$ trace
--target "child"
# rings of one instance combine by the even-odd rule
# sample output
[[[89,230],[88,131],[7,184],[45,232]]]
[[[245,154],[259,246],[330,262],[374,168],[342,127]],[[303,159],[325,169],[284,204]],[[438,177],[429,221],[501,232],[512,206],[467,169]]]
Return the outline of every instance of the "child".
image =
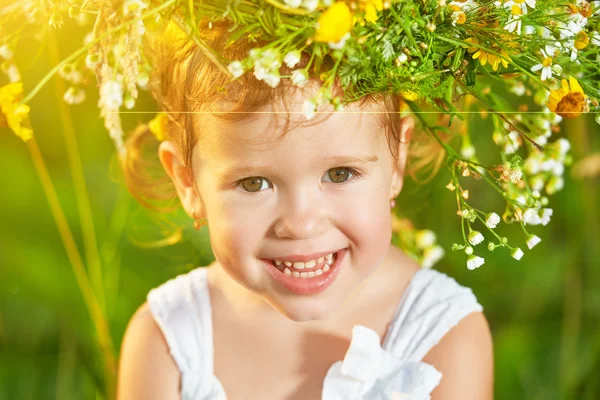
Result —
[[[169,281],[151,291],[128,325],[122,347],[118,384],[118,399],[369,399],[492,399],[493,363],[491,335],[485,318],[473,292],[439,271],[424,269],[391,243],[391,208],[401,189],[414,122],[409,116],[399,120],[399,97],[370,97],[349,105],[343,112],[330,109],[310,124],[304,124],[302,115],[285,113],[299,111],[301,101],[320,87],[314,75],[303,89],[281,85],[271,88],[247,74],[230,84],[226,93],[216,89],[229,81],[176,27],[169,25],[161,41],[153,42],[153,95],[171,113],[167,134],[157,152],[184,209],[193,220],[207,220],[215,261]],[[219,49],[230,59],[240,59],[252,44],[240,42],[225,48],[227,24],[211,22],[200,26],[200,36],[214,49]],[[128,140],[129,154],[152,135],[143,126]],[[128,175],[129,188],[142,187],[147,193],[148,185]],[[281,129],[280,113],[291,119]],[[130,158],[128,168],[139,164]]]

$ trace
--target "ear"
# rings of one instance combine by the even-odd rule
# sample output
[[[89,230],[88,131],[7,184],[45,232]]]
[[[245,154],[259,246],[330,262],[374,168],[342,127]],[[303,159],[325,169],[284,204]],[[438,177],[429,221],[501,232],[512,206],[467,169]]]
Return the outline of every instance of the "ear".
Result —
[[[401,119],[400,136],[400,142],[398,145],[398,161],[394,166],[394,170],[390,192],[390,199],[395,199],[399,194],[402,188],[409,147],[412,136],[415,123],[414,119],[410,115]]]
[[[192,168],[184,165],[183,158],[173,143],[169,140],[165,140],[160,143],[158,151],[160,161],[163,167],[173,182],[182,205],[187,214],[193,219],[205,218],[204,208],[195,187],[193,177]],[[193,211],[196,215],[191,215]]]

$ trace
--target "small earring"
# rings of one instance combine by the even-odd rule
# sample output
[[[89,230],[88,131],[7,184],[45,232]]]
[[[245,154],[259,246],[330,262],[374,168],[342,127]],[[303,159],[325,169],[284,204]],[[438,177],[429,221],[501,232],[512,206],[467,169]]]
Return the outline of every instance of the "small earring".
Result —
[[[206,223],[206,220],[204,218],[200,223],[197,219],[195,213],[195,208],[192,208],[191,213],[192,211],[192,216],[194,220],[194,227],[196,230],[200,230],[202,226]]]
[[[396,203],[396,202],[395,200],[391,200],[390,203],[390,208],[394,208],[394,207]]]

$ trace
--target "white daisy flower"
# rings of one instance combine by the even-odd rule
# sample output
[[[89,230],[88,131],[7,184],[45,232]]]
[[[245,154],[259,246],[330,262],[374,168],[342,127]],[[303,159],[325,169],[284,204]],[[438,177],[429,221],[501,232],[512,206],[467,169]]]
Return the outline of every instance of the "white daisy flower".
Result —
[[[541,242],[541,240],[538,236],[531,234],[527,236],[527,238],[526,243],[529,249],[531,249]]]
[[[552,58],[548,56],[548,55],[544,49],[541,49],[542,55],[543,53],[544,58],[542,62],[531,67],[531,72],[535,72],[542,69],[541,76],[541,80],[544,81],[552,77]]]
[[[484,258],[478,256],[470,255],[467,260],[467,266],[469,270],[473,270],[477,268],[478,268],[485,263],[485,262]]]

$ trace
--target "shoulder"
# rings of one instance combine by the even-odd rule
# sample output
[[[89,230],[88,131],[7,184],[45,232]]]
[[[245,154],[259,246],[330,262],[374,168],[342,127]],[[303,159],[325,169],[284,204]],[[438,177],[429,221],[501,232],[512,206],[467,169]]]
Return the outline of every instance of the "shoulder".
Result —
[[[179,399],[179,372],[176,364],[169,352],[169,348],[161,330],[153,318],[147,303],[143,303],[134,314],[128,324],[122,344],[119,367],[117,395],[117,399]]]
[[[427,363],[432,365],[442,373],[443,377],[440,383],[432,393],[431,400],[453,398],[485,400],[493,398],[493,343],[488,321],[482,312],[472,312],[465,317],[445,335],[428,353],[422,360]]]

